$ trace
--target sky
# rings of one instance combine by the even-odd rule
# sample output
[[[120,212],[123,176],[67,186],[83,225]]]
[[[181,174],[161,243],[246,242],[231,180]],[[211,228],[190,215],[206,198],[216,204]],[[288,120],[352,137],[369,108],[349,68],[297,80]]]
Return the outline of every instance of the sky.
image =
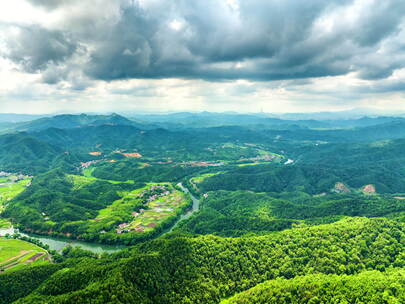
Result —
[[[274,112],[303,112],[340,111],[358,108],[380,111],[405,111],[405,0],[399,0],[140,0],[1,0],[0,5],[0,113],[50,113],[109,112],[132,113],[192,111]]]

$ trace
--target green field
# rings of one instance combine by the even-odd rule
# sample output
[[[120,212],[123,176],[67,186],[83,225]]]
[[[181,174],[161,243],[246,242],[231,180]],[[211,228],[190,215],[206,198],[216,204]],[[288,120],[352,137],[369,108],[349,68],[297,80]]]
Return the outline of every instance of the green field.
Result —
[[[9,220],[2,218],[0,218],[0,229],[3,228],[10,228],[11,226],[11,222]]]
[[[202,183],[204,180],[210,177],[220,174],[225,173],[223,172],[218,172],[214,173],[207,173],[203,174],[190,178],[190,180],[189,180],[193,188],[197,191],[199,191],[198,184]]]
[[[174,189],[172,185],[168,183],[164,183],[169,188],[170,193],[147,203],[145,211],[136,216],[130,223],[129,229],[141,232],[145,232],[153,230],[157,226],[162,223],[168,218],[176,215],[180,209],[187,206],[189,202],[184,193],[178,190]]]
[[[199,175],[190,179],[190,180],[193,184],[197,184],[203,182],[205,179],[210,177],[216,175],[223,173],[224,172],[217,172],[215,173],[208,173]]]
[[[49,263],[49,255],[46,250],[41,248],[36,245],[24,241],[12,239],[0,238],[0,272],[5,271],[10,271],[14,270],[19,269],[25,266],[42,264]]]
[[[83,175],[86,177],[92,177],[92,172],[94,171],[95,167],[90,167],[92,168],[87,168],[82,170]]]
[[[3,210],[4,206],[5,203],[11,200],[16,196],[26,189],[26,187],[30,184],[31,180],[31,178],[26,178],[21,180],[15,181],[14,180],[15,176],[10,176],[8,177],[1,177],[0,180],[0,215]]]
[[[124,182],[120,181],[117,181],[100,179],[95,177],[92,177],[88,171],[85,176],[77,175],[66,175],[69,180],[73,183],[73,190],[77,190],[84,186],[88,185],[98,180],[108,182],[114,184],[119,184]],[[133,183],[133,181],[126,181],[125,183]]]

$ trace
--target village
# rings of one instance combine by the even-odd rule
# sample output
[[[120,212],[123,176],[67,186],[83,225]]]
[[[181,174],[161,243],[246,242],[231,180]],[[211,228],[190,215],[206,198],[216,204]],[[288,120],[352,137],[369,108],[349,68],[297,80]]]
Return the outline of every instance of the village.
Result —
[[[115,231],[119,234],[131,232],[141,233],[153,230],[156,227],[169,217],[175,214],[176,210],[184,204],[185,200],[181,192],[175,189],[169,184],[153,184],[138,194],[138,198],[142,204],[143,207],[131,213],[133,217],[132,221],[128,222],[120,223]]]
[[[25,175],[23,174],[6,172],[4,171],[0,171],[0,181],[1,183],[5,178],[6,180],[10,182],[18,182],[18,181],[30,178],[32,178],[32,176]],[[1,186],[1,184],[0,182],[0,186]]]

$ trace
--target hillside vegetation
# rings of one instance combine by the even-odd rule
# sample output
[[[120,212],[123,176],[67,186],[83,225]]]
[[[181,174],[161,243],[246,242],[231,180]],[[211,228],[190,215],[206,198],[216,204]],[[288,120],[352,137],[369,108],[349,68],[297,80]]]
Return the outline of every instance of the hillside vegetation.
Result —
[[[67,247],[61,252],[49,251],[53,257],[26,264],[27,253],[15,243],[0,248],[0,265],[17,264],[0,274],[0,303],[110,303],[165,304],[308,303],[400,303],[404,302],[405,232],[405,127],[403,119],[393,117],[367,118],[343,121],[291,121],[252,115],[178,113],[165,116],[141,115],[132,120],[116,115],[66,115],[42,118],[36,121],[15,123],[25,131],[0,135],[0,168],[0,186],[0,225],[7,228],[12,225],[24,232],[75,240],[126,245],[124,249],[112,254],[98,254],[75,247]]]

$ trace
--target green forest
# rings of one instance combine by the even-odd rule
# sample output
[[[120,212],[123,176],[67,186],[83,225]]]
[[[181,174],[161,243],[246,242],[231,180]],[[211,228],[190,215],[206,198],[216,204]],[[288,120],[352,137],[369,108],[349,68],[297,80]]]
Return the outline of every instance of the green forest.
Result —
[[[50,117],[14,125],[0,137],[0,183],[0,231],[6,231],[0,239],[0,265],[14,265],[0,272],[0,303],[138,303],[220,304],[279,303],[403,303],[405,299],[405,180],[404,149],[405,125],[393,118],[376,118],[342,121],[304,121],[262,120],[258,118],[210,115],[198,122],[180,116],[169,122],[160,117],[145,116],[143,122],[117,115],[89,115],[81,114]],[[103,248],[97,251],[86,250],[75,244],[89,244]],[[58,240],[66,245],[57,248],[41,241]],[[43,260],[26,261],[39,252]],[[117,246],[115,251],[103,250],[108,245]],[[19,232],[11,234],[10,227]]]

